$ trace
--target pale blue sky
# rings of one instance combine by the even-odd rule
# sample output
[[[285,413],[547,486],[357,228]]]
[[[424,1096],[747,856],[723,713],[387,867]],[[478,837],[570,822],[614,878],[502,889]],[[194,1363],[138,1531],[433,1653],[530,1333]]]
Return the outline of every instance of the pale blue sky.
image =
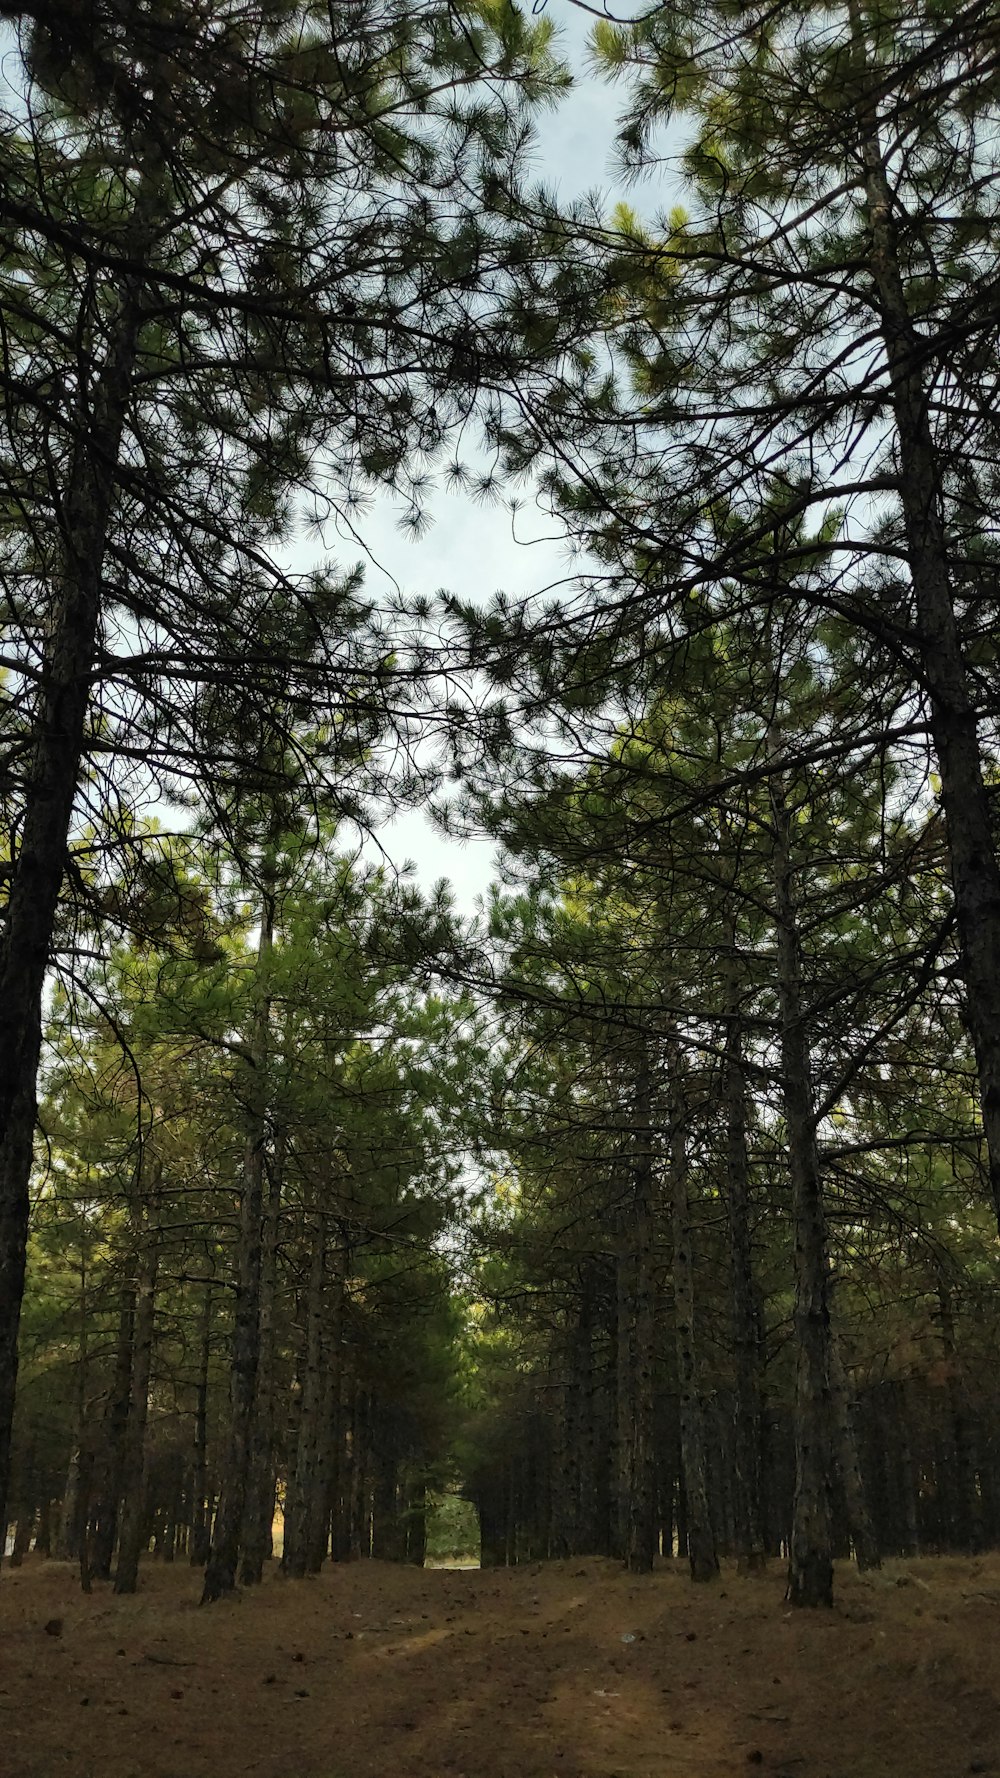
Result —
[[[569,573],[568,553],[542,514],[527,504],[518,515],[515,538],[510,513],[502,508],[483,508],[465,494],[440,492],[431,503],[432,526],[417,542],[397,527],[391,502],[380,499],[358,525],[368,555],[367,582],[373,596],[397,587],[410,594],[431,594],[442,588],[485,600],[501,588],[515,597],[538,592]],[[575,84],[559,105],[539,118],[534,162],[538,178],[566,199],[598,189],[612,202],[624,189],[614,170],[614,135],[624,91],[598,79],[588,68],[587,44],[594,19],[565,0],[547,0],[558,28],[559,50],[574,71]],[[412,811],[381,828],[378,841],[397,867],[412,859],[420,882],[428,887],[442,877],[450,879],[459,907],[470,913],[494,876],[492,841],[448,841],[420,811]],[[329,526],[322,540],[294,545],[288,553],[292,566],[308,566],[319,556],[348,566],[360,558],[358,542]],[[16,77],[17,62],[9,26],[0,31],[0,86],[7,86],[7,102],[13,91],[4,76]],[[630,192],[630,201],[645,212],[661,207],[666,196],[663,182],[653,180]],[[374,857],[379,848],[365,848]]]
[[[374,560],[368,570],[368,587],[377,594],[381,570],[407,592],[433,593],[442,587],[484,600],[501,588],[515,597],[537,592],[568,574],[568,553],[539,512],[526,505],[518,515],[515,540],[508,511],[476,505],[467,495],[440,493],[430,505],[434,523],[417,543],[395,526],[389,502],[380,503],[360,528]],[[560,0],[548,0],[559,9],[560,49],[574,70],[575,84],[559,106],[540,119],[535,160],[538,177],[566,199],[598,189],[614,200],[624,189],[614,170],[615,126],[624,91],[599,80],[588,68],[586,47],[593,19]],[[470,913],[495,874],[493,842],[486,840],[460,843],[443,837],[427,817],[414,810],[382,828],[378,839],[397,866],[412,859],[420,882],[427,887],[442,877],[450,879],[458,906]],[[630,192],[630,199],[640,210],[655,210],[665,203],[664,185],[654,180]],[[331,532],[326,539],[330,553],[351,560],[351,546]]]

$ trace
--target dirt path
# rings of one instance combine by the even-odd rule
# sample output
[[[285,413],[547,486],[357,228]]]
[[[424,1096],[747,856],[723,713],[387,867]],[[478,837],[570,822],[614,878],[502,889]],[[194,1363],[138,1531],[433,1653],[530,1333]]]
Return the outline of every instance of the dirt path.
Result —
[[[331,1570],[315,1581],[268,1584],[256,1595],[201,1611],[191,1570],[149,1566],[137,1598],[116,1600],[106,1588],[82,1598],[67,1567],[34,1562],[0,1577],[0,1778],[524,1778],[727,1778],[756,1769],[765,1778],[949,1778],[1000,1771],[1000,1559],[899,1562],[871,1580],[844,1573],[834,1614],[788,1614],[779,1576],[694,1591],[680,1570],[635,1581],[608,1562],[578,1561],[508,1571],[426,1572],[372,1563]],[[46,1620],[63,1618],[62,1635],[45,1634]]]

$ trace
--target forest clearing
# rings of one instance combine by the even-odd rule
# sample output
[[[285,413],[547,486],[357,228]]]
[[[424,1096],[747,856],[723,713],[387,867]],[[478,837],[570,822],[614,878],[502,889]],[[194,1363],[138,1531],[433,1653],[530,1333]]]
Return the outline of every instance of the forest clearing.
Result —
[[[275,1580],[211,1613],[198,1612],[195,1580],[185,1566],[152,1566],[136,1598],[81,1597],[64,1565],[29,1563],[0,1591],[0,1693],[4,1778],[367,1778],[735,1778],[758,1770],[764,1778],[952,1778],[1000,1772],[1000,1558],[942,1558],[893,1563],[877,1576],[838,1575],[839,1604],[832,1613],[793,1613],[783,1603],[781,1574],[743,1581],[728,1571],[712,1589],[693,1589],[679,1565],[636,1579],[608,1561],[567,1561],[500,1570],[433,1571],[379,1563],[350,1564],[302,1585]],[[46,1636],[43,1624],[59,1614],[62,1635]]]

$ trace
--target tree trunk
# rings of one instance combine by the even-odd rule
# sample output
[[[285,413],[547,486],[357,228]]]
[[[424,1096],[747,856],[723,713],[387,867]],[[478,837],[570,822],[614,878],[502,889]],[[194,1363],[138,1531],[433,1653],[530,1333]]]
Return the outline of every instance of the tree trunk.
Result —
[[[871,236],[871,272],[878,298],[897,437],[900,476],[899,489],[907,546],[907,558],[916,604],[922,678],[929,697],[930,726],[938,763],[969,1020],[976,1058],[993,1208],[1000,1224],[1000,881],[989,798],[984,781],[977,720],[952,594],[950,554],[945,526],[941,467],[930,421],[930,405],[925,380],[926,338],[914,325],[901,272],[896,207],[885,169],[875,97],[859,106],[867,214]],[[864,66],[865,44],[855,11],[855,50]]]
[[[893,1473],[900,1531],[901,1554],[912,1556],[920,1554],[920,1528],[918,1507],[919,1483],[913,1452],[910,1428],[909,1399],[906,1385],[901,1382],[891,1384],[891,1409],[887,1434],[889,1448],[886,1454],[894,1453]]]
[[[755,1299],[749,1210],[750,1194],[746,1118],[746,1087],[735,956],[736,933],[731,928],[728,941],[734,952],[728,996],[723,1090],[726,1130],[726,1190],[734,1368],[734,1425],[735,1537],[738,1571],[742,1576],[759,1572],[767,1565],[761,1502],[761,1379],[760,1348]]]
[[[548,1465],[546,1554],[552,1558],[564,1558],[572,1552],[575,1527],[576,1478],[572,1420],[573,1416],[572,1394],[569,1373],[569,1328],[561,1317],[558,1330],[554,1331],[547,1357],[543,1414],[548,1428]]]
[[[19,1568],[32,1544],[32,1532],[36,1523],[36,1507],[33,1502],[36,1495],[36,1457],[33,1446],[29,1446],[20,1462],[20,1497],[14,1516],[14,1539],[11,1546],[11,1568]],[[7,1542],[7,1526],[2,1528],[2,1542]]]
[[[360,1383],[356,1381],[351,1414],[351,1459],[349,1479],[349,1493],[350,1551],[353,1559],[370,1556],[370,1506],[368,1490],[368,1473],[370,1458],[371,1424],[371,1401]]]
[[[676,1470],[676,1529],[677,1555],[678,1559],[689,1559],[688,1519],[687,1498],[678,1417],[678,1436],[675,1450]]]
[[[668,1057],[670,1072],[670,1156],[675,1322],[681,1451],[687,1518],[687,1548],[692,1581],[703,1582],[716,1578],[719,1568],[709,1503],[706,1443],[703,1410],[698,1390],[693,1257],[691,1239],[685,1123],[686,1117],[682,1061],[678,1045],[671,1044]]]
[[[335,1377],[332,1351],[333,1343],[329,1322],[329,1285],[327,1285],[320,1337],[320,1382],[316,1432],[316,1447],[307,1506],[307,1544],[306,1563],[307,1573],[314,1574],[320,1572],[329,1552],[331,1523],[330,1502],[331,1481],[334,1472],[333,1451],[334,1416],[333,1411]]]
[[[565,1429],[568,1502],[565,1525],[569,1554],[594,1553],[596,1546],[596,1498],[594,1404],[592,1301],[592,1279],[585,1268],[581,1273],[579,1303],[573,1308],[563,1341],[565,1353]]]
[[[90,1544],[90,1513],[93,1488],[94,1454],[92,1443],[85,1439],[79,1453],[77,1485],[74,1507],[73,1543],[78,1556],[81,1590],[88,1595],[92,1592],[92,1566]]]
[[[56,1555],[58,1560],[73,1561],[77,1553],[76,1535],[81,1453],[81,1429],[78,1422],[76,1430],[77,1435],[67,1466],[67,1473],[60,1507],[59,1526],[56,1542]]]
[[[130,1399],[123,1449],[122,1474],[123,1504],[114,1590],[116,1594],[134,1593],[137,1586],[140,1555],[145,1542],[146,1507],[144,1477],[146,1430],[155,1328],[156,1287],[159,1243],[158,1230],[140,1232]],[[157,1162],[154,1169],[153,1191],[158,1191],[163,1166]]]
[[[881,1554],[873,1522],[860,1462],[855,1419],[855,1404],[853,1391],[846,1375],[836,1330],[831,1327],[831,1384],[840,1476],[844,1492],[849,1532],[858,1568],[863,1572],[881,1568]]]
[[[579,1496],[577,1514],[577,1553],[603,1553],[602,1540],[598,1530],[600,1489],[598,1480],[599,1450],[594,1352],[594,1279],[588,1268],[581,1276],[581,1295],[572,1348],[572,1378],[576,1401],[575,1423],[579,1452]]]
[[[85,1241],[81,1241],[80,1258],[80,1292],[79,1307],[80,1319],[77,1356],[76,1387],[75,1438],[69,1461],[62,1500],[56,1548],[57,1558],[64,1560],[74,1560],[78,1553],[79,1510],[84,1442],[88,1435],[87,1418],[87,1396],[89,1385],[89,1326],[87,1248]]]
[[[977,1554],[983,1547],[982,1509],[976,1483],[976,1465],[972,1431],[965,1403],[951,1289],[943,1263],[939,1263],[937,1270],[938,1325],[945,1368],[948,1415],[954,1455],[951,1522],[949,1529],[954,1546]]]
[[[17,1340],[24,1281],[36,1105],[36,1080],[41,1044],[41,1007],[83,749],[102,602],[102,580],[118,461],[131,390],[142,311],[140,276],[122,281],[118,313],[88,410],[81,395],[79,421],[65,493],[55,509],[61,552],[61,573],[49,619],[23,813],[0,950],[0,1523],[5,1522],[17,1364]],[[135,206],[137,223],[146,210],[146,175]]]
[[[378,1415],[379,1429],[379,1441],[376,1450],[375,1483],[373,1503],[372,1545],[371,1554],[376,1560],[398,1561],[402,1553],[398,1504],[399,1480],[399,1463],[390,1425],[386,1425],[382,1415]]]
[[[123,1471],[132,1384],[132,1369],[135,1338],[136,1280],[131,1278],[125,1283],[117,1335],[115,1368],[110,1398],[105,1413],[104,1483],[96,1512],[91,1554],[93,1573],[99,1579],[110,1580],[118,1529],[118,1520],[124,1483]]]
[[[626,1523],[625,1562],[631,1573],[644,1573],[652,1570],[656,1539],[655,1466],[653,1440],[655,1340],[655,1304],[652,1123],[650,1071],[644,1060],[636,1075],[634,1128],[632,1234],[634,1249],[634,1278],[631,1427],[628,1506]]]
[[[199,1334],[199,1361],[196,1395],[192,1471],[192,1515],[190,1561],[192,1566],[204,1566],[208,1561],[211,1543],[211,1528],[208,1499],[207,1444],[207,1419],[213,1300],[213,1280],[210,1276],[205,1280]]]
[[[488,1487],[476,1495],[476,1506],[480,1529],[480,1565],[484,1568],[504,1566],[507,1560],[507,1542],[505,1520],[504,1486],[502,1477],[491,1476]]]
[[[343,1346],[335,1343],[333,1352],[338,1374],[334,1378],[331,1408],[332,1426],[332,1454],[330,1484],[331,1546],[332,1559],[336,1562],[351,1560],[350,1478],[351,1474],[350,1456],[348,1448],[350,1409],[354,1386],[352,1377],[343,1361]]]
[[[615,1398],[613,1470],[613,1554],[624,1561],[627,1555],[634,1407],[634,1331],[635,1259],[628,1231],[628,1214],[624,1206],[620,1213],[620,1228],[615,1254]]]
[[[419,1473],[410,1480],[408,1495],[405,1558],[408,1564],[423,1568],[426,1556],[427,1534],[427,1516],[426,1485],[423,1473]]]
[[[38,1556],[47,1558],[51,1555],[52,1501],[47,1497],[40,1502],[35,1542],[35,1551]]]
[[[275,1305],[285,1145],[284,1133],[278,1129],[275,1134],[262,1248],[260,1295],[260,1344],[256,1401],[243,1538],[242,1584],[251,1585],[261,1583],[264,1563],[271,1551],[271,1532],[275,1503]]]
[[[181,1525],[183,1521],[184,1507],[183,1480],[176,1457],[172,1458],[170,1488],[166,1512],[163,1545],[163,1559],[165,1563],[171,1563],[175,1560],[180,1538]]]
[[[315,1507],[323,1396],[322,1355],[322,1327],[324,1304],[325,1248],[323,1218],[317,1214],[312,1219],[312,1245],[305,1305],[305,1334],[299,1382],[301,1387],[295,1445],[291,1458],[286,1497],[282,1572],[293,1578],[302,1578],[307,1571],[311,1529],[311,1514]]]
[[[259,1363],[263,1190],[267,1128],[267,1079],[271,1003],[265,979],[273,944],[275,905],[273,892],[264,892],[255,981],[256,1002],[247,1071],[247,1131],[244,1154],[237,1283],[232,1344],[229,1427],[222,1468],[220,1492],[201,1603],[212,1603],[235,1588],[250,1471]]]
[[[20,1567],[29,1551],[35,1523],[35,1507],[26,1505],[18,1509],[10,1559],[11,1568]]]
[[[770,792],[774,837],[774,881],[783,1094],[793,1198],[796,1290],[794,1316],[796,1342],[795,1481],[787,1595],[794,1606],[833,1606],[833,1586],[831,1479],[833,1466],[831,1356],[827,1237],[813,1103],[810,1057],[801,1001],[801,964],[789,840],[789,822],[780,775],[771,771]],[[773,730],[768,743],[773,761],[778,743]]]

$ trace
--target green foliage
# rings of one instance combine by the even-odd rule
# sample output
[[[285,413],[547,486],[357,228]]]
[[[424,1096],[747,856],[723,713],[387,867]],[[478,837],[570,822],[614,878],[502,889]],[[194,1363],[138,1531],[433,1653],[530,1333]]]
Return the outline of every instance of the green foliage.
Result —
[[[427,1558],[433,1563],[455,1562],[473,1564],[479,1560],[479,1528],[474,1507],[470,1502],[454,1492],[448,1491],[430,1495],[428,1501]]]

